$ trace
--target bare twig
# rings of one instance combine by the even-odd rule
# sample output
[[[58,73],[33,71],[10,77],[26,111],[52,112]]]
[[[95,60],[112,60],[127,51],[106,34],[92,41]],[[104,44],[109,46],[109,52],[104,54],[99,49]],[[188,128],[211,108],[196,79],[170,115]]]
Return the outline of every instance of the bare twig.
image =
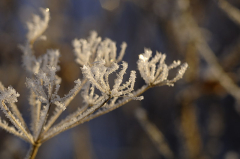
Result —
[[[173,153],[169,147],[168,143],[165,141],[164,136],[160,130],[152,123],[148,120],[146,111],[145,110],[141,108],[137,108],[135,111],[135,115],[138,121],[145,131],[156,147],[160,154],[164,156],[167,159],[173,159],[174,157]]]

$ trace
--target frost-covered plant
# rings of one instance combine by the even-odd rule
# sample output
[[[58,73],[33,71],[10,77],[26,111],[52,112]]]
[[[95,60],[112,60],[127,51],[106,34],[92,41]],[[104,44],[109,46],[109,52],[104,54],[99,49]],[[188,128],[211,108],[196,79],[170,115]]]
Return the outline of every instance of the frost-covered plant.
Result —
[[[128,65],[126,62],[122,62],[120,66],[118,63],[122,60],[127,44],[123,42],[118,58],[117,55],[116,43],[109,39],[102,40],[95,32],[91,32],[90,36],[87,40],[83,39],[75,39],[73,42],[74,52],[76,56],[76,61],[81,67],[84,78],[75,80],[75,86],[63,97],[59,97],[58,92],[60,87],[61,79],[55,73],[61,69],[58,64],[60,54],[58,50],[48,50],[45,55],[39,57],[35,57],[32,47],[35,41],[41,39],[47,39],[41,34],[46,30],[50,18],[49,9],[41,9],[43,16],[33,15],[33,22],[27,23],[28,29],[26,44],[20,47],[23,53],[23,65],[29,75],[26,79],[26,85],[30,91],[29,102],[31,106],[31,129],[29,130],[16,105],[17,99],[20,95],[10,86],[6,89],[0,82],[0,98],[1,102],[0,107],[13,126],[9,126],[7,122],[0,119],[0,127],[30,143],[32,145],[26,157],[32,159],[36,156],[39,146],[46,141],[60,133],[75,126],[97,117],[115,109],[123,105],[132,100],[143,100],[141,94],[151,87],[166,85],[173,86],[173,84],[183,76],[188,66],[186,63],[181,66],[176,77],[170,80],[166,79],[170,70],[179,66],[181,61],[175,61],[169,66],[165,64],[166,55],[157,52],[152,59],[152,51],[146,48],[144,53],[139,55],[138,66],[139,71],[146,84],[139,89],[135,91],[134,86],[136,78],[136,71],[131,71],[129,79],[123,83],[123,77],[126,72]],[[81,90],[84,104],[74,112],[58,123],[54,125],[55,122],[61,114],[69,105],[72,100]],[[112,87],[109,80],[109,75],[114,73],[117,74]],[[52,106],[55,110],[53,114],[49,114],[49,111]],[[95,93],[96,89],[102,93]]]

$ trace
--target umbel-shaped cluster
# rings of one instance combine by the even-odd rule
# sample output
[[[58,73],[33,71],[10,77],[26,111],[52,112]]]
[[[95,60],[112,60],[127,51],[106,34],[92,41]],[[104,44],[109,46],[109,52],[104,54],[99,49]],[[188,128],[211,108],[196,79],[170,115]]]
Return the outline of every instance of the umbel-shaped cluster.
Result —
[[[3,112],[12,124],[10,127],[6,121],[0,119],[0,127],[30,143],[32,146],[26,158],[34,158],[38,148],[42,143],[49,139],[66,130],[104,114],[117,108],[132,100],[143,100],[141,94],[151,87],[166,85],[173,86],[173,84],[183,76],[188,66],[186,63],[181,66],[176,77],[171,80],[166,79],[170,70],[179,66],[181,61],[174,62],[169,66],[165,64],[166,55],[157,52],[152,59],[152,51],[146,48],[144,53],[139,55],[138,66],[139,71],[146,84],[139,89],[135,90],[134,86],[136,78],[136,72],[131,70],[129,79],[124,82],[123,77],[127,70],[128,64],[125,62],[121,62],[127,45],[123,42],[118,57],[116,43],[109,39],[102,40],[93,30],[88,39],[75,39],[73,42],[74,53],[76,57],[76,61],[80,66],[83,75],[83,79],[76,79],[74,88],[63,97],[59,97],[58,93],[62,79],[55,74],[60,70],[59,61],[60,54],[58,50],[48,50],[45,55],[38,57],[34,56],[33,46],[36,40],[47,39],[42,34],[47,28],[50,17],[49,9],[41,9],[43,16],[33,15],[33,22],[27,23],[28,29],[27,40],[25,44],[20,47],[23,53],[23,64],[29,76],[26,79],[26,86],[30,89],[29,102],[31,106],[31,129],[29,130],[27,125],[22,117],[15,104],[19,95],[10,85],[7,89],[0,82],[0,98],[1,102],[0,106]],[[83,104],[73,113],[68,116],[60,122],[54,125],[55,122],[61,114],[69,105],[72,100],[80,91],[83,99]],[[110,82],[109,74],[116,74],[115,82]],[[55,108],[54,114],[49,114],[49,108]]]

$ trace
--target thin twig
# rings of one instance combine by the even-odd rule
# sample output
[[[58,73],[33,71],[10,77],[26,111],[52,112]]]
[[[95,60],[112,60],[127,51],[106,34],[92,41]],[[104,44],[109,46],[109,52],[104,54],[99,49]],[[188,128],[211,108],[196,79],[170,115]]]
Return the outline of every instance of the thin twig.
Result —
[[[228,15],[228,17],[240,27],[240,10],[235,7],[229,3],[225,0],[218,0],[218,4],[221,9]]]
[[[63,111],[63,109],[58,109],[58,110],[50,119],[47,123],[45,127],[44,125],[44,129],[43,136],[51,127],[53,123],[54,125],[54,123],[62,113]],[[82,83],[81,84],[81,85],[78,90],[74,95],[74,96],[65,101],[65,106],[67,107],[74,98],[80,91],[84,85],[87,81],[87,79],[84,79]]]
[[[20,131],[25,135],[28,140],[28,142],[33,143],[34,143],[33,138],[31,135],[32,134],[29,134],[19,121],[18,121],[8,108],[2,100],[2,106],[3,108],[6,112],[10,118],[10,120],[18,129]]]
[[[138,121],[147,134],[154,144],[161,155],[162,155],[167,159],[173,159],[174,157],[174,155],[172,151],[169,147],[168,143],[165,141],[164,136],[160,130],[152,123],[148,120],[146,111],[140,107],[135,110],[135,115]]]
[[[137,97],[144,93],[146,91],[150,88],[152,87],[150,86],[145,85],[137,91],[136,90],[135,96],[129,99],[129,98],[124,99],[115,105],[111,107],[110,108],[103,111],[97,112],[97,113],[90,116],[83,120],[82,121],[81,123],[83,123],[93,119],[109,112],[120,107],[121,106],[133,100],[134,98],[135,97]]]
[[[92,110],[88,112],[86,111],[87,113],[86,114],[82,114],[81,118],[76,122],[74,120],[74,123],[67,126],[55,132],[50,135],[46,134],[41,141],[42,143],[57,135],[62,132],[69,129],[74,127],[80,124],[81,123],[82,123],[81,121],[83,120],[99,109],[105,105],[111,98],[110,96],[109,98],[105,100],[102,104],[95,109]],[[51,132],[50,130],[52,129],[48,130]],[[53,129],[55,129],[54,127]]]

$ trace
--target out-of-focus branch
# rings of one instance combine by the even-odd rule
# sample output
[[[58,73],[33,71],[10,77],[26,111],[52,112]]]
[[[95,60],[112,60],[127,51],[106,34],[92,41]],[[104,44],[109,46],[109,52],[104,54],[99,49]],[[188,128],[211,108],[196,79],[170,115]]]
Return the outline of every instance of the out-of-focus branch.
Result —
[[[200,56],[207,62],[210,67],[211,72],[215,79],[219,81],[223,88],[224,87],[226,91],[239,101],[240,101],[240,90],[239,88],[233,81],[224,71],[219,63],[217,58],[215,54],[207,43],[202,31],[194,19],[190,11],[189,6],[185,6],[187,7],[179,7],[179,11],[180,15],[179,16],[173,25],[175,25],[176,32],[178,31],[179,33],[179,25],[180,25],[182,29],[180,34],[179,37],[184,36],[186,36],[181,38],[188,38],[195,41],[195,45]],[[181,0],[182,1],[178,3],[186,4],[190,4],[184,2],[186,1],[188,2],[188,0]],[[177,25],[175,24],[178,23]]]
[[[89,130],[88,125],[82,125],[81,129],[77,128],[75,131],[71,132],[73,143],[74,145],[75,159],[89,159],[93,158],[94,155],[92,150],[90,138],[90,134]]]
[[[181,114],[181,127],[185,137],[188,154],[190,158],[195,159],[199,158],[202,154],[202,146],[201,139],[199,131],[199,127],[198,127],[196,111],[194,105],[191,104],[193,103],[183,102]]]
[[[240,10],[233,6],[225,0],[218,0],[218,4],[221,9],[227,14],[229,18],[239,26],[240,26]]]
[[[214,53],[211,49],[206,42],[201,39],[202,41],[198,43],[197,47],[201,56],[202,56],[209,65],[213,75],[214,76],[216,80],[218,80],[220,84],[224,87],[226,91],[239,101],[240,101],[240,90],[239,88],[233,81],[224,71],[218,62],[218,61]],[[201,37],[200,33],[199,34]]]
[[[239,38],[236,43],[235,43],[231,46],[226,49],[223,54],[220,58],[220,62],[223,67],[223,68],[228,69],[232,69],[237,66],[239,65],[240,59],[240,38]]]
[[[140,124],[143,128],[156,147],[160,154],[164,156],[167,159],[173,159],[174,157],[173,153],[169,147],[167,142],[165,141],[164,136],[160,130],[152,123],[148,120],[146,111],[145,110],[141,108],[137,108],[135,112],[135,115],[138,120]]]

